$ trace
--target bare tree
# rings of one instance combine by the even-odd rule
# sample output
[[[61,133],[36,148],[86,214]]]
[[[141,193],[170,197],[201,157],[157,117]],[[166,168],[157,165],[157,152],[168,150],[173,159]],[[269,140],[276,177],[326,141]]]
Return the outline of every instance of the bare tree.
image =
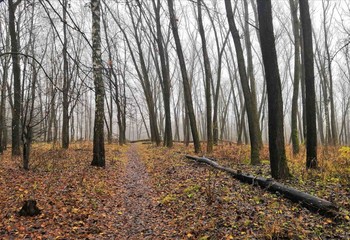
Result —
[[[118,47],[113,44],[113,40],[108,36],[109,28],[109,24],[107,19],[106,12],[102,17],[104,29],[105,39],[107,47],[108,57],[108,81],[110,93],[109,113],[110,117],[109,119],[108,140],[110,142],[112,141],[113,109],[113,101],[117,107],[117,121],[119,133],[119,137],[118,141],[120,145],[126,144],[126,138],[125,134],[126,128],[126,106],[125,85],[125,80],[126,62],[123,63],[121,58],[119,55]],[[112,52],[114,48],[117,60],[115,61],[113,59]],[[113,64],[115,62],[118,64]]]
[[[314,77],[313,47],[312,36],[312,28],[308,0],[299,0],[300,10],[300,15],[302,28],[303,38],[303,53],[305,81],[306,101],[306,140],[307,144],[306,149],[307,154],[306,159],[306,168],[317,168],[317,140],[316,117],[315,90]]]
[[[261,1],[257,0],[259,20],[259,29],[262,55],[264,64],[267,84],[268,102],[269,130],[269,143],[270,159],[271,173],[272,177],[277,179],[289,177],[289,170],[287,165],[287,161],[285,153],[283,117],[283,109],[281,84],[278,66],[273,27],[272,18],[271,0]]]
[[[145,95],[147,105],[149,114],[149,119],[151,135],[151,140],[155,142],[157,146],[160,145],[161,141],[157,124],[157,118],[154,94],[152,87],[152,83],[150,77],[150,76],[146,62],[146,58],[144,53],[144,49],[141,42],[141,32],[140,28],[143,29],[142,20],[142,7],[140,2],[136,6],[139,13],[135,13],[137,12],[132,10],[136,7],[128,2],[126,4],[128,8],[132,24],[134,39],[135,40],[138,53],[140,67],[133,56],[133,60],[135,67],[139,70],[137,70],[140,82]],[[125,38],[129,42],[128,38],[124,30],[122,30]],[[129,50],[133,51],[131,47],[130,43],[128,43]]]
[[[239,34],[234,19],[233,11],[232,6],[230,0],[225,0],[226,12],[230,30],[234,43],[236,51],[238,66],[239,73],[245,101],[246,110],[248,118],[249,129],[249,133],[251,144],[251,164],[259,164],[260,162],[259,153],[260,149],[259,132],[259,123],[258,118],[257,107],[254,103],[252,97],[252,93],[250,88],[246,71],[245,62],[241,43]]]
[[[299,91],[301,72],[300,49],[300,26],[298,18],[298,2],[295,0],[289,0],[290,10],[291,8],[292,24],[294,40],[294,75],[292,103],[291,122],[291,135],[293,151],[294,155],[299,153],[299,144],[298,123],[297,125],[298,119],[297,120],[298,112],[298,103]]]
[[[176,46],[176,50],[180,66],[183,82],[184,94],[186,107],[186,111],[188,115],[190,123],[194,145],[195,152],[198,153],[200,150],[200,144],[196,120],[194,112],[190,83],[189,83],[185,61],[179,36],[177,24],[177,19],[175,14],[173,0],[167,0],[168,4],[169,11],[170,17],[170,21],[173,34]]]
[[[329,98],[331,114],[330,116],[331,122],[331,141],[332,145],[337,145],[338,141],[338,133],[336,123],[336,115],[335,110],[334,95],[333,86],[334,84],[332,66],[333,57],[331,56],[330,49],[330,39],[329,34],[330,30],[330,26],[327,22],[327,16],[329,16],[331,20],[332,19],[335,11],[334,12],[335,8],[334,6],[331,10],[330,5],[330,1],[328,0],[322,0],[323,18],[323,24],[324,42],[327,64],[327,71],[329,83]]]
[[[101,11],[100,0],[91,0],[92,24],[92,50],[93,70],[95,90],[95,121],[94,126],[93,149],[93,159],[91,165],[101,167],[105,167],[105,159],[104,136],[104,100],[105,92],[103,79],[102,74],[102,69],[101,42],[101,30],[100,25]]]
[[[206,110],[206,121],[207,127],[206,125],[207,139],[207,152],[210,152],[209,153],[213,151],[213,140],[212,117],[212,105],[211,94],[212,76],[209,57],[204,29],[203,23],[202,10],[202,2],[201,0],[197,0],[198,20],[198,26],[202,44],[202,50],[204,66],[205,74],[205,88]]]
[[[14,81],[13,88],[13,102],[14,104],[12,114],[12,155],[21,155],[20,146],[20,125],[21,103],[21,78],[20,74],[21,70],[20,65],[20,59],[18,54],[19,50],[19,41],[18,34],[16,30],[16,24],[15,13],[18,6],[22,0],[18,0],[14,2],[13,0],[8,1],[9,25],[9,30],[11,41],[12,63],[12,68]]]
[[[243,1],[244,9],[244,38],[246,47],[247,61],[247,76],[249,80],[253,106],[258,106],[256,92],[256,81],[254,73],[253,55],[252,50],[251,36],[249,26],[250,28],[249,19],[249,15],[248,0],[244,0],[246,1]],[[262,140],[260,128],[258,123],[258,137],[259,145],[262,146]],[[258,111],[258,117],[260,116]]]
[[[153,6],[155,14],[156,28],[156,39],[161,66],[161,84],[164,104],[165,118],[164,144],[164,145],[168,147],[172,147],[173,143],[172,134],[171,117],[170,100],[171,96],[170,91],[171,84],[170,77],[169,67],[166,54],[166,50],[164,46],[164,42],[161,25],[161,18],[160,14],[161,4],[160,0],[155,1],[153,0]]]
[[[0,59],[1,60],[1,64],[2,70],[0,71],[1,75],[0,86],[0,153],[1,155],[5,149],[6,151],[6,141],[7,143],[6,136],[7,129],[6,122],[7,117],[6,112],[6,103],[7,85],[8,77],[9,73],[10,59],[9,57],[4,57]],[[2,22],[0,22],[0,32],[5,33],[6,33],[6,38],[1,40],[3,40],[5,44],[5,48],[4,46],[6,53],[8,50],[10,38],[9,40],[8,31],[2,28],[7,27],[2,25]],[[0,50],[0,55],[2,52],[2,50]]]
[[[63,87],[62,91],[63,97],[62,106],[63,110],[62,115],[63,113],[62,122],[62,148],[66,149],[69,148],[69,128],[70,130],[69,123],[70,118],[69,113],[69,99],[70,81],[70,77],[68,76],[69,72],[67,50],[68,52],[67,45],[68,44],[67,37],[67,14],[68,0],[62,0],[62,10],[63,22],[62,20],[63,26],[63,46],[62,50],[63,60]]]

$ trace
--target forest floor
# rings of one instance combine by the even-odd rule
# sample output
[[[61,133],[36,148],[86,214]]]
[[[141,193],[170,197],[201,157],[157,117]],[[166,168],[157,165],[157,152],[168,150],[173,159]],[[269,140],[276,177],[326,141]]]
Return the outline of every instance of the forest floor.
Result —
[[[114,144],[106,145],[106,168],[90,167],[92,148],[91,143],[75,143],[66,151],[47,144],[34,144],[31,158],[30,171],[24,171],[21,167],[20,159],[11,158],[9,149],[0,158],[0,239],[202,239],[350,239],[350,147],[319,149],[320,169],[307,172],[304,167],[304,153],[295,158],[288,154],[289,166],[293,177],[283,183],[333,202],[340,206],[340,214],[337,219],[327,218],[306,209],[295,203],[251,185],[241,183],[222,172],[186,159],[185,154],[194,155],[192,148],[178,143],[171,149],[138,143],[120,147]],[[263,160],[260,166],[249,166],[249,147],[226,143],[215,147],[214,153],[206,157],[213,157],[222,165],[254,175],[269,177],[268,150],[264,149],[261,155]],[[35,199],[41,211],[40,215],[32,217],[19,216],[18,212],[24,200]]]

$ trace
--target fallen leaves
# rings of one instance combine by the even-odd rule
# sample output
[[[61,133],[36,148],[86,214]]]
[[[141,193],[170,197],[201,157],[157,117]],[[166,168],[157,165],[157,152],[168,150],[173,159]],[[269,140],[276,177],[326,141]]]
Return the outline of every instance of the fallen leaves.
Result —
[[[108,234],[115,234],[116,229],[111,228],[112,223],[118,220],[115,216],[119,210],[114,203],[118,201],[116,193],[119,187],[116,180],[120,177],[124,166],[122,161],[114,161],[112,165],[108,159],[123,158],[120,147],[106,145],[107,163],[108,167],[104,169],[90,168],[92,146],[89,142],[83,144],[72,144],[70,150],[53,149],[47,144],[34,145],[33,149],[31,171],[25,172],[19,168],[20,162],[13,161],[9,155],[4,155],[0,167],[0,176],[1,182],[0,189],[0,207],[4,210],[0,212],[0,238],[14,238],[19,239],[23,238],[42,239],[53,238],[57,239],[78,238],[83,238],[102,233],[101,238],[107,238]],[[31,218],[21,217],[16,214],[24,199],[36,199],[39,208],[43,210],[41,215]],[[116,149],[120,149],[120,154],[115,154]]]
[[[317,239],[321,237],[336,238],[349,238],[350,224],[341,225],[330,219],[325,218],[283,198],[266,192],[258,188],[238,182],[227,175],[212,169],[207,166],[194,163],[184,159],[184,154],[191,154],[191,148],[187,148],[182,145],[176,145],[173,149],[157,148],[150,146],[143,146],[142,149],[147,157],[146,162],[149,172],[153,179],[154,185],[160,196],[159,201],[175,199],[168,204],[161,204],[160,207],[167,224],[178,230],[176,234],[172,233],[174,238],[185,239],[199,239],[203,238],[214,239]],[[249,154],[249,148],[245,146],[237,146],[231,145],[226,147],[221,145],[216,148],[212,157],[218,160],[220,164],[254,174],[260,174],[266,177],[270,177],[268,161],[258,166],[250,166],[246,158]],[[311,176],[307,178],[301,178],[304,184],[301,186],[308,192],[312,191],[325,195],[330,195],[336,188],[336,199],[345,203],[349,202],[349,192],[339,187],[333,188],[339,181],[332,181],[330,174],[327,184],[333,186],[327,188],[325,184]],[[286,181],[286,184],[301,188],[297,178]],[[266,148],[263,152],[263,156],[268,157]],[[298,164],[303,164],[301,160]]]
[[[348,159],[341,150],[341,168],[334,162],[324,162],[319,171],[305,172],[302,157],[290,159],[290,167],[295,177],[284,183],[338,203],[342,209],[343,221],[339,222],[308,211],[297,204],[249,185],[240,183],[226,174],[183,159],[185,154],[193,154],[193,148],[177,144],[171,149],[139,144],[137,146],[138,155],[143,162],[129,165],[127,171],[129,146],[106,145],[107,165],[105,169],[90,167],[92,143],[76,143],[68,150],[57,149],[47,144],[34,144],[30,172],[22,171],[20,159],[11,159],[10,151],[5,152],[0,162],[0,239],[127,239],[129,230],[142,239],[269,239],[287,238],[291,239],[350,238],[350,192],[347,174],[349,169]],[[270,177],[268,161],[264,160],[262,165],[256,166],[249,165],[249,146],[217,145],[212,156],[225,166],[266,177]],[[25,199],[35,199],[42,212],[39,216],[30,218],[18,216],[17,212]],[[334,156],[330,150],[327,156],[333,159],[337,159],[338,150],[334,150]],[[262,151],[262,159],[268,159],[268,152],[265,147]]]

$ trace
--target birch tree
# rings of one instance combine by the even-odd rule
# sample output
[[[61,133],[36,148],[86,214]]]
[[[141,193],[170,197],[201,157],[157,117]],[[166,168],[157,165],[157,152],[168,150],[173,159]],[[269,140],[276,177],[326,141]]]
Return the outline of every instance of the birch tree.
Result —
[[[105,167],[105,158],[104,135],[104,104],[105,92],[103,79],[102,74],[102,68],[101,43],[101,30],[100,26],[101,10],[100,0],[91,0],[92,24],[92,52],[93,70],[93,74],[95,90],[95,120],[94,125],[93,148],[93,159],[91,165],[101,167]]]

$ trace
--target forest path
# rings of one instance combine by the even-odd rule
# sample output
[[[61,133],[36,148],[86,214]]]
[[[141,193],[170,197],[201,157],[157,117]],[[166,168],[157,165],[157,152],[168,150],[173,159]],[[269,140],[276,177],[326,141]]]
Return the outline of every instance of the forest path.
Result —
[[[156,198],[156,194],[150,183],[150,180],[144,164],[139,153],[137,144],[131,144],[127,153],[128,160],[126,164],[123,183],[124,195],[124,204],[125,218],[124,220],[127,239],[157,239],[161,238],[161,227],[162,223],[161,216],[158,212],[157,207],[157,203],[154,199]]]

